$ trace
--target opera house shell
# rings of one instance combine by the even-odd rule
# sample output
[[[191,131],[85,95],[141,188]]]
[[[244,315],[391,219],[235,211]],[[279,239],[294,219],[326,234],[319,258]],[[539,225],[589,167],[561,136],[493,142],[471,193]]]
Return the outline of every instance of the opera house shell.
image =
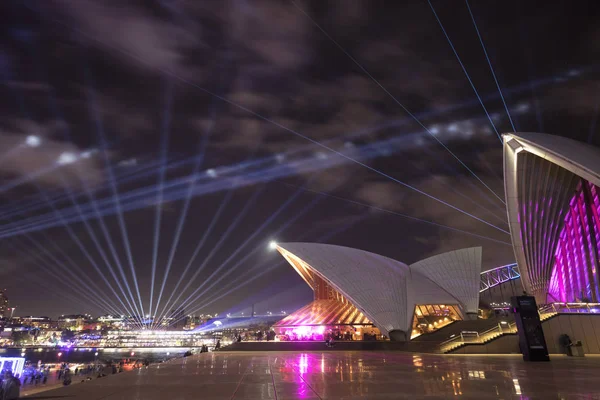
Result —
[[[341,246],[313,243],[284,243],[277,245],[277,249],[282,255],[314,291],[314,301],[276,324],[276,328],[313,326],[319,327],[335,325],[354,326],[372,326],[392,340],[410,340],[420,316],[429,315],[436,319],[427,325],[442,323],[450,318],[461,319],[476,317],[478,311],[481,262],[481,247],[462,249],[434,256],[411,265],[365,251]],[[452,312],[448,316],[442,312]]]
[[[538,304],[558,302],[598,302],[600,298],[600,289],[598,272],[600,255],[598,245],[600,241],[600,149],[571,139],[539,133],[513,133],[504,135],[504,167],[507,210],[515,257],[520,270],[523,287],[530,294],[535,296]]]

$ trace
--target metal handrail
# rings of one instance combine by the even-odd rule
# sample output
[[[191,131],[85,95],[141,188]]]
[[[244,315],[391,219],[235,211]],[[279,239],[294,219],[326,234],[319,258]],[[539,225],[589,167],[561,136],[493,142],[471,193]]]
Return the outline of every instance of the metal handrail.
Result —
[[[448,343],[455,341],[462,338],[460,337],[462,336],[456,336],[454,337],[453,337],[441,343],[440,342],[440,346],[442,346]]]
[[[516,323],[509,323],[507,324],[507,328],[503,328],[501,323],[499,323],[495,326],[481,333],[473,332],[477,334],[477,339],[474,343],[484,343],[492,334],[496,334],[500,335],[512,333],[516,330]],[[452,348],[452,346],[448,346],[453,342],[458,341],[457,346],[467,343],[464,339],[462,331],[461,335],[450,339],[441,343],[440,348],[443,352]],[[464,331],[470,333],[470,331]]]

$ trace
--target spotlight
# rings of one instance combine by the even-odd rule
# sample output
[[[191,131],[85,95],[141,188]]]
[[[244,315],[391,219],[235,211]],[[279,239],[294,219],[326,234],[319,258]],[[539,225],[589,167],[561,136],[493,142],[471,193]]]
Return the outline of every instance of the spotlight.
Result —
[[[41,144],[41,140],[39,136],[33,135],[29,135],[28,137],[27,135],[25,142],[27,146],[32,147],[37,147]]]
[[[212,178],[215,178],[217,176],[217,172],[213,169],[210,169],[206,170],[207,177],[208,176]]]
[[[272,241],[270,242],[269,243],[269,248],[270,250],[274,250],[278,248],[277,247],[278,245],[276,241]]]
[[[77,158],[76,155],[70,152],[65,152],[61,153],[57,161],[59,165],[65,165],[70,164],[76,161]]]

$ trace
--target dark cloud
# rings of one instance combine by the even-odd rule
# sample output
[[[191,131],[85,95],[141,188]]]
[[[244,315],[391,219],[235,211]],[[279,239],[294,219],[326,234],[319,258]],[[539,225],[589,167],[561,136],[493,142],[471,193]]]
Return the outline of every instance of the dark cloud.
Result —
[[[391,2],[355,1],[344,3],[313,1],[285,2],[265,0],[168,1],[63,0],[20,2],[11,0],[0,4],[0,108],[0,150],[19,148],[0,160],[0,177],[8,184],[53,166],[65,154],[77,155],[78,162],[54,169],[30,182],[0,193],[0,215],[36,198],[42,207],[1,222],[6,229],[52,212],[52,206],[41,199],[40,189],[51,198],[64,196],[53,206],[76,213],[65,189],[72,190],[79,205],[91,206],[83,182],[97,190],[95,199],[111,204],[114,189],[122,196],[126,208],[131,195],[156,185],[162,175],[148,166],[158,162],[165,133],[168,163],[179,165],[165,171],[165,182],[210,169],[214,183],[221,178],[216,171],[252,159],[271,159],[271,167],[284,174],[273,183],[244,176],[239,182],[262,182],[191,199],[164,290],[172,291],[215,215],[219,216],[191,268],[196,268],[218,247],[185,295],[208,280],[221,264],[240,248],[235,260],[218,271],[218,276],[248,254],[232,276],[281,261],[271,253],[255,252],[271,239],[313,241],[337,231],[329,242],[371,250],[409,263],[457,247],[482,245],[486,268],[512,261],[511,249],[503,244],[352,203],[358,202],[502,241],[510,240],[506,234],[408,188],[413,187],[506,230],[503,205],[399,105],[399,101],[492,190],[503,198],[501,145],[492,126],[426,1]],[[597,3],[591,2],[512,2],[472,3],[472,8],[517,130],[541,130],[599,144],[599,137],[590,128],[597,111]],[[79,275],[115,301],[114,280],[108,269],[121,267],[132,286],[126,242],[130,248],[143,299],[148,303],[157,197],[154,192],[120,219],[118,213],[70,224],[71,232],[61,225],[10,239],[29,249],[35,239],[49,252],[39,262],[59,279],[65,271],[55,264],[73,262]],[[436,1],[434,5],[499,133],[513,130],[465,6]],[[51,294],[44,305],[27,295],[36,285],[9,278],[22,268],[31,273],[40,270],[20,253],[3,249],[1,255],[11,267],[3,278],[23,313],[71,312],[61,296]],[[158,206],[162,219],[156,276],[161,284],[186,198],[179,197]],[[291,268],[275,268],[265,280],[241,289],[210,306],[222,309],[241,307],[247,298],[271,290],[267,283],[296,279]],[[106,160],[117,177],[139,174],[138,178],[112,185]],[[43,138],[39,148],[19,147],[32,133]],[[388,94],[330,40],[336,41],[387,90]],[[309,141],[315,140],[364,164],[355,163]],[[240,221],[236,219],[257,190],[256,202]],[[232,280],[228,278],[206,294],[217,296]],[[193,164],[202,150],[203,138],[208,138],[201,164]],[[121,222],[125,222],[129,243],[123,240]],[[364,149],[375,143],[385,143],[371,152]],[[114,255],[104,234],[104,227],[114,247]],[[230,101],[233,105],[210,95],[207,90]],[[287,201],[287,207],[263,225]],[[274,308],[267,299],[260,306]]]

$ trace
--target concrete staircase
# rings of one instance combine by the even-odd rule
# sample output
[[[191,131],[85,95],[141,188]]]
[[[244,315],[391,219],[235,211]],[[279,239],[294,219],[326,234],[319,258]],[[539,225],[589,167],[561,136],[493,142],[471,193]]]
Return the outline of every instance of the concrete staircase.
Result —
[[[501,337],[507,335],[513,335],[517,334],[517,328],[513,317],[511,322],[506,320],[498,322],[496,326],[493,326],[486,330],[478,331],[476,335],[469,335],[465,337],[465,335],[455,336],[446,341],[441,343],[439,347],[440,352],[446,354],[451,353],[465,346],[472,345],[484,345]],[[557,312],[541,310],[540,317],[540,321],[543,322],[557,315]]]
[[[411,342],[436,342],[440,344],[453,338],[460,337],[461,332],[482,332],[498,326],[498,324],[504,323],[508,324],[514,322],[514,318],[511,315],[507,317],[498,317],[487,319],[467,320],[457,321],[431,333],[419,336],[411,340]]]

